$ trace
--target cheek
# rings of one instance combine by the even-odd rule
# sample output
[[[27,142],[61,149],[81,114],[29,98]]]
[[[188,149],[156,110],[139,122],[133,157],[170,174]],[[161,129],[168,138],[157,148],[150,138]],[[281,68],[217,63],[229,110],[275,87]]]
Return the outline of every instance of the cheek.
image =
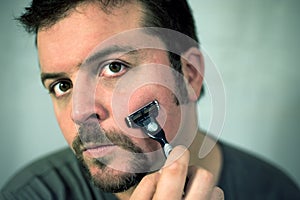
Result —
[[[180,108],[179,106],[175,106],[171,108],[171,110],[166,111],[166,120],[164,125],[163,126],[164,131],[166,135],[167,141],[171,143],[172,143],[173,139],[178,135],[176,134],[180,134],[179,131],[179,130],[181,123],[181,112],[179,108]]]
[[[160,107],[167,112],[169,107],[174,107],[175,103],[176,103],[174,93],[169,89],[160,85],[150,84],[141,87],[134,91],[129,98],[128,103],[128,108],[129,112],[133,112],[138,109],[144,106],[154,100],[158,100]]]

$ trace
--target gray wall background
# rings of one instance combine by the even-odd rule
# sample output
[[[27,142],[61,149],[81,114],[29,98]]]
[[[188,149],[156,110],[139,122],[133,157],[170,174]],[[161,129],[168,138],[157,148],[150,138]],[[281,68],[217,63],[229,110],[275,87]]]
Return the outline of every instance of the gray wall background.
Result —
[[[300,162],[299,158],[300,130],[300,98],[299,59],[300,45],[299,41],[300,29],[299,23],[300,17],[300,0],[229,0],[225,1],[217,0],[190,0],[195,16],[198,27],[198,31],[202,44],[218,67],[223,79],[226,88],[227,102],[226,106],[227,112],[221,139],[269,160],[283,169],[300,184]],[[26,164],[39,157],[61,147],[67,146],[56,123],[50,99],[40,82],[38,65],[34,41],[34,37],[26,34],[21,27],[17,25],[13,18],[21,13],[24,6],[28,5],[29,0],[9,1],[1,0],[0,15],[1,30],[0,45],[0,88],[1,92],[0,117],[1,138],[0,143],[0,188],[10,176]],[[208,128],[210,113],[209,99],[207,95],[200,104],[200,123],[204,128]]]

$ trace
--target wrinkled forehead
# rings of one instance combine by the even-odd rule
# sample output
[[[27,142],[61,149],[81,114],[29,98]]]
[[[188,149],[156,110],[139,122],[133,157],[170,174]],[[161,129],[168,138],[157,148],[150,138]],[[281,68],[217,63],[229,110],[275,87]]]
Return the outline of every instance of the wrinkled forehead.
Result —
[[[160,50],[167,51],[167,48],[164,42],[157,36],[149,32],[148,28],[138,28],[116,34],[113,36],[98,44],[89,54],[83,63],[84,64],[89,64],[100,58],[107,59],[111,56],[116,57],[120,57],[124,55],[135,55],[142,54],[146,50]]]
[[[83,63],[87,63],[88,64],[92,62],[96,59],[109,57],[110,55],[119,56],[130,54],[134,55],[144,50],[159,50],[164,51],[168,53],[170,52],[178,55],[183,56],[183,52],[185,51],[187,46],[192,46],[197,45],[197,42],[187,36],[175,31],[169,29],[154,27],[143,27],[124,31],[120,33],[114,35],[108,38],[97,45],[88,55]]]

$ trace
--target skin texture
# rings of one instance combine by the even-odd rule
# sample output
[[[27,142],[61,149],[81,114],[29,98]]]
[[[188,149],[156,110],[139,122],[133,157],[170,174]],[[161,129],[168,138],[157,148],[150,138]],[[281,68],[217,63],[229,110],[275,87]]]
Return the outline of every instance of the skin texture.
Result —
[[[127,135],[134,145],[138,146],[144,152],[153,152],[160,148],[158,143],[145,137],[139,130],[134,137],[126,133],[132,130],[121,129],[119,124],[125,122],[115,122],[112,104],[113,98],[116,93],[121,96],[126,90],[118,92],[114,90],[119,78],[131,71],[135,70],[144,75],[135,77],[143,79],[154,76],[157,81],[167,79],[171,82],[174,81],[171,76],[161,73],[160,68],[144,68],[139,66],[149,63],[170,66],[167,53],[163,51],[153,49],[141,50],[133,54],[122,55],[117,59],[124,60],[133,67],[129,69],[125,68],[121,71],[113,74],[106,68],[100,71],[97,81],[87,74],[81,73],[80,67],[88,55],[98,44],[117,33],[140,27],[143,16],[141,7],[137,4],[126,4],[120,8],[116,8],[107,13],[102,11],[96,3],[89,3],[80,5],[66,17],[50,27],[44,28],[38,31],[37,40],[39,58],[44,86],[48,89],[54,86],[54,91],[51,95],[57,120],[67,142],[72,147],[75,139],[78,135],[78,127],[83,123],[90,123],[99,124],[103,131]],[[217,146],[205,160],[197,160],[197,152],[191,155],[185,147],[176,147],[171,153],[163,169],[144,178],[138,186],[116,194],[121,199],[129,199],[133,193],[132,199],[181,199],[186,177],[190,176],[190,180],[186,189],[186,199],[209,199],[215,196],[219,196],[220,191],[215,192],[214,188],[220,169],[220,153]],[[176,136],[182,115],[180,107],[174,101],[173,88],[168,88],[155,84],[150,84],[134,90],[130,97],[128,109],[119,112],[129,113],[157,98],[164,111],[164,117],[158,120],[164,124],[167,139],[171,140]],[[126,174],[134,165],[134,153],[123,150],[116,145],[112,145],[107,148],[100,147],[101,151],[83,151],[82,156],[92,176],[96,178],[111,181],[108,177],[120,177]],[[189,109],[193,111],[189,115],[190,123],[196,126],[197,122],[195,104],[200,93],[202,78],[189,63],[183,61],[183,73],[192,90],[189,94]],[[111,168],[100,169],[93,161],[95,156],[100,155],[108,158]],[[195,49],[189,52],[187,56],[192,64],[201,66],[201,54]],[[162,152],[147,156],[148,164],[159,158],[163,158]],[[202,137],[197,134],[191,149],[201,146]],[[194,165],[213,169],[209,172],[203,168],[193,167],[189,168],[189,163]],[[60,88],[58,83],[68,83],[69,85]],[[86,98],[92,94],[94,98]],[[91,94],[87,92],[92,87]],[[80,80],[80,84],[76,83]]]

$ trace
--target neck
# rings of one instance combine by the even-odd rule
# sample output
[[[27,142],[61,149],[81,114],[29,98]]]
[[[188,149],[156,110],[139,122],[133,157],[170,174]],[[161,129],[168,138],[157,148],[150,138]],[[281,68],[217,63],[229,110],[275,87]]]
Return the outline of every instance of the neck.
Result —
[[[219,183],[218,182],[222,166],[222,155],[220,146],[215,140],[208,136],[205,136],[205,134],[199,130],[193,142],[189,148],[190,152],[191,152],[189,165],[192,165],[203,168],[207,170],[213,174],[215,184]],[[203,151],[202,147],[206,147],[204,149],[206,152],[209,148],[209,151],[205,153],[204,157],[202,156],[203,152],[200,157],[200,150]]]

